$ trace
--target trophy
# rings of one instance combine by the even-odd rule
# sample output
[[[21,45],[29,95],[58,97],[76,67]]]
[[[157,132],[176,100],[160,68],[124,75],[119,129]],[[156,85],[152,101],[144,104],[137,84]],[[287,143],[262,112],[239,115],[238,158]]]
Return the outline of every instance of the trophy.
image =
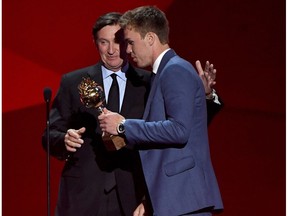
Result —
[[[100,115],[103,111],[105,99],[103,88],[93,80],[91,80],[90,77],[86,77],[88,78],[83,77],[83,79],[79,85],[78,84],[78,88],[80,96],[80,100],[84,105],[85,107],[90,108],[96,108]],[[125,146],[126,145],[124,139],[124,138],[106,133],[103,132],[102,137],[102,139],[107,149],[107,150],[112,151],[118,150]]]

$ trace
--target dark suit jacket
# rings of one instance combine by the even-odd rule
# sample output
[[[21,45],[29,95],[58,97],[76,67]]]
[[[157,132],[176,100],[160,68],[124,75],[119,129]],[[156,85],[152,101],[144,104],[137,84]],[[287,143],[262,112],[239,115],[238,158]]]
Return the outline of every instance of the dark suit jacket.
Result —
[[[207,118],[208,126],[212,121],[212,120],[221,109],[223,108],[224,104],[222,100],[217,93],[218,97],[218,102],[219,100],[220,104],[219,103],[215,103],[214,100],[206,100],[207,110]]]
[[[139,120],[127,119],[125,123],[125,133],[128,145],[140,147],[140,153],[144,174],[155,216],[175,216],[197,211],[206,208],[210,208],[214,210],[222,208],[222,202],[216,179],[210,158],[207,130],[207,117],[205,95],[203,84],[192,65],[175,54],[172,49],[164,55],[152,85],[151,91],[147,102],[143,118],[145,120]]]
[[[103,195],[108,192],[114,187],[116,182],[122,207],[125,215],[130,216],[136,208],[139,201],[142,197],[136,195],[142,193],[143,184],[135,180],[141,180],[141,165],[136,163],[139,156],[136,151],[125,149],[115,152],[107,152],[102,142],[101,135],[97,119],[98,114],[95,108],[88,109],[81,103],[78,91],[78,85],[82,81],[82,77],[90,77],[103,87],[103,83],[101,69],[101,63],[98,64],[88,67],[66,74],[62,78],[60,88],[54,100],[50,114],[50,148],[51,154],[59,159],[64,160],[69,155],[65,148],[64,141],[64,135],[69,128],[78,129],[82,127],[86,127],[86,131],[83,136],[84,144],[78,149],[76,153],[72,154],[66,162],[62,174],[60,183],[58,203],[56,209],[57,215],[64,216],[91,216],[97,215],[98,209],[103,207]],[[127,118],[142,118],[149,88],[150,73],[141,69],[136,69],[130,66],[126,73],[127,81],[125,94],[121,111],[121,114]],[[46,135],[44,132],[43,139],[43,144],[46,149]]]

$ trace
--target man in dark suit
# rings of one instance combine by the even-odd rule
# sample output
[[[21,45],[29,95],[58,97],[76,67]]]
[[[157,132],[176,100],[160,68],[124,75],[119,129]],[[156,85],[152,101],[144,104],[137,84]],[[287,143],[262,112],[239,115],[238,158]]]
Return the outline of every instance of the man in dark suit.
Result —
[[[140,162],[138,152],[126,149],[116,152],[108,152],[103,144],[97,119],[98,113],[96,109],[86,108],[80,101],[78,86],[84,77],[89,77],[104,88],[105,95],[107,99],[112,81],[110,74],[117,74],[117,78],[120,92],[120,113],[127,118],[142,118],[145,104],[150,86],[150,73],[133,67],[127,63],[126,54],[121,51],[123,39],[118,21],[122,14],[116,13],[109,13],[100,17],[93,28],[93,37],[101,58],[100,62],[95,65],[65,74],[62,78],[59,90],[54,100],[50,115],[50,148],[51,154],[61,160],[66,160],[60,181],[59,196],[56,209],[56,216],[110,216],[130,216],[140,202],[145,189]],[[204,85],[208,87],[207,94],[212,91],[211,86],[215,85],[215,69],[208,61],[203,72],[200,62],[198,75],[202,76]],[[43,137],[43,144],[46,149],[46,135],[46,130]],[[215,104],[209,99],[209,104]]]
[[[84,77],[89,77],[104,88],[105,96],[107,99],[112,81],[111,74],[116,74],[120,93],[120,113],[130,118],[140,118],[142,117],[149,88],[150,73],[141,69],[137,69],[128,64],[125,53],[121,53],[120,47],[122,43],[120,28],[118,21],[121,15],[120,13],[109,13],[100,17],[93,28],[93,35],[95,43],[101,57],[101,61],[95,65],[77,70],[73,72],[66,74],[62,77],[61,84],[52,106],[50,114],[50,149],[52,155],[62,160],[66,160],[62,174],[56,211],[56,216],[110,216],[131,215],[139,202],[136,191],[143,187],[135,184],[135,179],[141,179],[133,169],[138,153],[127,149],[119,152],[113,153],[108,152],[103,145],[97,119],[98,113],[96,109],[90,108],[86,108],[80,101],[78,86]],[[46,149],[46,133],[44,133],[43,140],[43,144]],[[114,38],[118,33],[120,38]]]
[[[165,14],[156,7],[144,6],[127,12],[120,18],[120,25],[124,30],[125,38],[128,42],[127,51],[139,67],[151,66],[155,75],[142,119],[128,119],[117,113],[104,110],[104,114],[99,115],[100,126],[103,132],[121,136],[126,139],[126,146],[130,148],[138,148],[141,158],[142,166],[148,190],[146,197],[150,196],[152,212],[154,216],[211,215],[211,211],[222,209],[223,207],[220,193],[210,158],[207,128],[207,117],[204,87],[197,73],[191,64],[178,56],[168,45],[169,27]],[[141,205],[135,210],[134,215],[144,216],[145,205]]]

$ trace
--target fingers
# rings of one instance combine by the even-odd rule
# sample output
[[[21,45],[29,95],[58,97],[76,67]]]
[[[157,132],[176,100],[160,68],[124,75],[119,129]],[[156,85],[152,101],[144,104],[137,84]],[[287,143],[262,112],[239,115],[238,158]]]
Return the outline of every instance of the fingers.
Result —
[[[108,114],[106,113],[111,112],[106,108],[104,108],[103,111],[104,114]]]
[[[211,65],[209,61],[206,61],[204,71],[203,70],[202,65],[201,67],[201,63],[198,59],[195,64],[196,64],[197,71],[200,77],[205,78],[203,77],[204,75],[208,82],[210,81],[208,80],[212,80],[212,83],[216,78],[216,69],[214,69],[214,65],[212,63]]]
[[[213,68],[213,64],[211,68],[209,68],[209,71],[205,71],[205,76],[209,79],[213,79],[213,81],[216,77],[216,69]]]
[[[99,125],[102,131],[102,132],[111,134],[116,135],[117,135],[116,128],[119,122],[120,122],[122,121],[113,120],[115,119],[108,117],[110,116],[105,116],[100,120],[99,118]]]
[[[205,70],[204,68],[205,72],[209,72],[210,66],[212,65],[213,68],[213,64],[212,64],[210,65],[209,61],[206,61],[205,66]]]
[[[214,66],[212,63],[211,65],[209,61],[206,61],[205,68],[205,69],[204,73],[208,83],[208,85],[210,88],[216,84],[216,80],[215,82],[216,76],[216,72],[217,72],[215,68],[214,70]]]
[[[99,124],[100,127],[103,133],[104,132],[112,135],[116,135],[118,134],[116,128],[119,123],[124,119],[124,117],[117,113],[108,111],[105,115],[105,112],[98,116]]]
[[[140,212],[139,214],[139,207],[137,207],[137,209],[133,212],[133,216],[139,216]]]
[[[206,61],[205,68],[205,72],[206,74],[204,75],[209,76],[207,75],[211,76],[211,78],[215,79],[216,77],[216,69],[214,69],[214,65],[212,63],[211,65],[209,61]]]
[[[205,74],[204,73],[204,72],[202,68],[201,64],[199,60],[197,60],[195,64],[196,64],[196,68],[198,73],[200,76]]]
[[[214,70],[214,66],[212,63],[211,65],[209,61],[206,61],[205,68],[205,72],[210,73],[208,74],[213,74],[214,72],[215,71],[217,70],[215,68]]]
[[[83,127],[78,130],[72,129],[67,130],[67,134],[66,132],[64,139],[65,146],[67,151],[74,152],[76,152],[77,148],[80,148],[84,142],[84,140],[80,138],[85,131],[86,129],[87,128]]]
[[[78,130],[76,132],[80,135],[84,133],[86,129],[87,128],[83,127]]]
[[[133,213],[133,216],[145,216],[145,208],[143,204],[141,203],[136,209]]]
[[[103,120],[105,118],[105,114],[107,114],[111,112],[111,111],[106,108],[103,108],[101,113],[98,117],[98,120]]]

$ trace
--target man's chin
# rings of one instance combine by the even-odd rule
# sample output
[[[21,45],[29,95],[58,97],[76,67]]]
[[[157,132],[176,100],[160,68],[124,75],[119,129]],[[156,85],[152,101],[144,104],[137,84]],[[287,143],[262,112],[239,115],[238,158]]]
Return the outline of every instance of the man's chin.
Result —
[[[148,66],[144,64],[140,64],[142,63],[137,61],[135,62],[137,66],[137,67],[142,68],[144,68]]]
[[[117,64],[119,65],[112,65],[104,64],[104,67],[108,69],[108,70],[117,71],[121,70],[123,63],[119,64],[121,65]]]

